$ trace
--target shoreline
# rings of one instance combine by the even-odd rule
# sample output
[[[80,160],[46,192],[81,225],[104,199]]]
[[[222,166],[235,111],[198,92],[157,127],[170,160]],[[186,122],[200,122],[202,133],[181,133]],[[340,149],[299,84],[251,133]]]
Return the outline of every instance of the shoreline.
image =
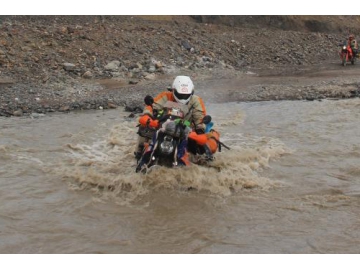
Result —
[[[241,102],[256,102],[276,100],[302,100],[345,99],[359,96],[360,88],[360,65],[343,67],[334,63],[330,63],[320,69],[316,67],[311,67],[306,71],[294,70],[283,75],[272,73],[267,70],[240,72],[232,70],[216,70],[187,73],[194,81],[196,92],[206,101],[216,103],[223,103],[232,101]],[[152,80],[139,81],[135,84],[126,84],[126,80],[119,80],[111,79],[78,81],[70,86],[63,85],[61,90],[46,88],[35,88],[25,84],[17,84],[10,81],[0,82],[0,89],[3,94],[1,98],[0,115],[5,117],[38,114],[45,114],[53,112],[67,112],[81,110],[111,109],[121,107],[130,112],[140,112],[143,107],[143,98],[149,94],[154,96],[167,88],[171,83],[176,74],[166,74]]]

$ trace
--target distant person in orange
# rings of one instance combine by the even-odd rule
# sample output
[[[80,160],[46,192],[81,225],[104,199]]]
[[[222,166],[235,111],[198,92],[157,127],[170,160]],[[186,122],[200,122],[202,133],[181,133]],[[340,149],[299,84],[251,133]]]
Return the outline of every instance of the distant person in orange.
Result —
[[[348,40],[348,45],[351,47],[354,57],[356,57],[358,52],[358,44],[355,38],[355,35],[354,34],[350,34]]]

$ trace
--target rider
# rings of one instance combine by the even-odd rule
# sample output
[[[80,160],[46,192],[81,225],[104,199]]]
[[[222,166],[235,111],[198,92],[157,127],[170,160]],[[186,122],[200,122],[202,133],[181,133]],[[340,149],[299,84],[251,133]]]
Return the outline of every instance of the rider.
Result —
[[[205,144],[200,134],[204,134],[206,126],[202,121],[207,112],[202,98],[194,94],[194,85],[189,76],[177,76],[172,83],[171,91],[163,91],[154,98],[154,102],[152,106],[146,106],[141,117],[139,119],[140,126],[149,126],[153,128],[159,128],[159,120],[153,119],[153,114],[154,110],[161,110],[164,104],[168,101],[176,102],[187,106],[189,112],[185,120],[188,120],[192,125],[194,131],[189,134],[188,138],[197,141],[198,139],[201,146]],[[182,161],[183,165],[189,165],[189,162],[187,150],[187,142],[181,144],[183,149],[179,149],[179,152],[185,153],[178,159]],[[150,140],[139,135],[136,152],[134,154],[138,159],[141,155],[144,142]]]
[[[354,57],[356,57],[358,52],[358,44],[356,40],[355,41],[355,36],[354,34],[350,34],[348,40],[348,45],[351,47]]]

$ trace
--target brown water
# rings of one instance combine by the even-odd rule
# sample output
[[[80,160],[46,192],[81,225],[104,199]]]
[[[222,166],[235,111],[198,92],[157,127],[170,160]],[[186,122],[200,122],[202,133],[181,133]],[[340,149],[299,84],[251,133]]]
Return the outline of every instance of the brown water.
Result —
[[[218,153],[212,168],[194,166],[183,169],[158,169],[147,175],[135,174],[135,161],[132,154],[136,138],[135,119],[125,118],[128,114],[119,109],[84,113],[53,114],[38,118],[0,118],[0,253],[360,253],[360,247],[360,109],[360,99],[338,101],[306,102],[296,101],[249,103],[208,104],[208,110],[222,136],[222,141],[232,148]]]

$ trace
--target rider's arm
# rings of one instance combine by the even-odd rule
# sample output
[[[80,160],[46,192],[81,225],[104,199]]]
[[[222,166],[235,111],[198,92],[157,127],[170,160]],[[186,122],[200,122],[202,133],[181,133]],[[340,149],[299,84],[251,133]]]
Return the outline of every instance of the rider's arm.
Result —
[[[153,109],[155,109],[160,110],[169,98],[169,93],[172,94],[169,92],[162,92],[154,98],[154,102],[153,106],[146,106],[144,109],[143,114],[139,119],[139,123],[144,126],[148,125],[151,127],[157,128],[159,125],[159,121],[155,119],[153,119],[154,115],[153,114]]]
[[[146,106],[143,112],[143,114],[139,119],[139,123],[143,126],[147,126],[147,125],[151,127],[157,128],[159,123],[158,124],[158,120],[153,119],[153,108],[150,106]]]
[[[194,97],[191,99],[194,103],[191,105],[195,107],[194,108],[192,112],[192,120],[193,120],[195,127],[194,125],[195,130],[205,130],[205,124],[202,123],[202,121],[204,117],[206,114],[206,109],[203,101],[200,97],[196,96],[192,96]]]

